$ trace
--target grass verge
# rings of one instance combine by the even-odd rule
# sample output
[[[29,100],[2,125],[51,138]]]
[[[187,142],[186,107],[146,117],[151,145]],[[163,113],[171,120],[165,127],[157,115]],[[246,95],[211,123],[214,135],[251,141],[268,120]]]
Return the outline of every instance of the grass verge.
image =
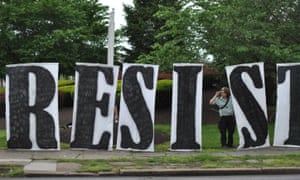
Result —
[[[202,128],[202,150],[210,152],[220,151],[220,150],[224,151],[222,150],[224,149],[220,149],[220,134],[218,130],[217,125],[213,124],[209,124],[207,125],[203,125]],[[170,125],[156,124],[155,127],[155,131],[163,133],[170,135],[170,129],[171,131]],[[170,143],[171,142],[167,141],[160,144],[155,145],[155,151],[159,152],[168,151],[169,151]],[[6,131],[4,130],[0,130],[0,149],[7,149],[6,144]],[[273,124],[269,124],[269,132],[270,142],[273,142],[273,138],[274,126]],[[239,140],[237,131],[235,131],[234,136],[234,146],[238,146]],[[65,149],[69,148],[69,144],[61,143],[61,149]]]
[[[300,154],[278,155],[246,155],[240,156],[222,155],[217,155],[218,152],[237,151],[234,149],[221,149],[219,142],[219,134],[216,124],[211,125],[204,125],[202,129],[202,141],[203,146],[202,151],[195,152],[191,155],[188,153],[183,153],[180,155],[176,156],[164,153],[160,156],[150,157],[141,157],[143,156],[136,157],[133,153],[130,157],[122,158],[101,159],[89,160],[67,159],[58,159],[57,162],[69,162],[82,164],[78,172],[88,172],[92,173],[107,172],[117,172],[121,169],[147,169],[156,168],[165,169],[188,168],[245,168],[249,167],[253,168],[270,167],[300,167]],[[0,176],[17,176],[23,173],[22,167],[6,167]],[[157,145],[155,145],[155,151],[158,152],[169,152],[170,142],[168,141]],[[154,130],[164,133],[170,133],[170,126],[166,125],[156,125]],[[6,149],[6,143],[5,132],[3,129],[0,133],[0,149]],[[270,140],[272,143],[273,135],[273,129],[274,127],[271,123],[270,128]],[[238,143],[238,134],[235,132],[234,140],[236,146]],[[62,144],[62,148],[69,148],[69,144]]]
[[[79,163],[83,166],[77,172],[88,172],[92,173],[107,172],[117,172],[123,169],[153,169],[151,168],[168,169],[190,168],[194,169],[219,168],[251,168],[274,167],[300,167],[300,154],[286,155],[276,155],[240,156],[220,156],[205,154],[199,151],[199,155],[187,156],[161,156],[157,157],[137,158],[116,158],[110,159],[88,160],[60,159],[59,162],[74,162]]]
[[[23,166],[19,166],[13,165],[15,166],[5,165],[0,165],[0,177],[12,177],[19,176],[23,175]]]

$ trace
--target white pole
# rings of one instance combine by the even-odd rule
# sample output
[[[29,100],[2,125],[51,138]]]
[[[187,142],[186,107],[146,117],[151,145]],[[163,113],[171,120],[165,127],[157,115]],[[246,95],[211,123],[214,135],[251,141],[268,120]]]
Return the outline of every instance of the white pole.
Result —
[[[112,11],[110,15],[109,25],[108,32],[108,46],[107,63],[109,65],[113,65],[114,63],[114,40],[115,36],[114,29],[114,9],[112,9]]]

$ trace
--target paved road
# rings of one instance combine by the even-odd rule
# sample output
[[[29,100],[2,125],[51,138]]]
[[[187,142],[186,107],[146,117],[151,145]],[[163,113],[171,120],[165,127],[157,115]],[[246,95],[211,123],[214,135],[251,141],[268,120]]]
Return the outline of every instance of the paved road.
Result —
[[[178,177],[164,177],[166,176],[158,177],[35,177],[15,178],[0,178],[0,180],[22,180],[26,179],[43,180],[83,180],[81,179],[98,180],[299,180],[300,178],[300,174],[298,175],[247,175],[239,176],[241,175],[235,176],[197,176],[189,177],[191,176],[186,177],[182,176]]]

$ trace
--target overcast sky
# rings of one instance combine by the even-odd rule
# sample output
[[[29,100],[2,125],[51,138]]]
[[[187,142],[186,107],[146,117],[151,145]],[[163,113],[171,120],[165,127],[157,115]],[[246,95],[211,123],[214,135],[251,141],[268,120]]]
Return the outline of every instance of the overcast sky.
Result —
[[[110,7],[110,11],[111,11],[113,7],[115,11],[115,29],[119,29],[121,26],[126,24],[126,22],[124,16],[123,8],[123,4],[132,5],[133,5],[133,0],[99,0],[99,2]]]

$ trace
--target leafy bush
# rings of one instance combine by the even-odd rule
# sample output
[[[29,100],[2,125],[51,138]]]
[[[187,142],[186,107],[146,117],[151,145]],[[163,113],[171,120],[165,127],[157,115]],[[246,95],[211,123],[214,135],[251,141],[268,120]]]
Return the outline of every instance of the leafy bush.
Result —
[[[59,106],[62,107],[72,107],[73,105],[74,89],[74,85],[69,85],[67,86],[59,87]]]
[[[156,101],[156,108],[160,109],[163,108],[169,107],[171,106],[172,98],[172,80],[158,80],[157,84]]]
[[[121,91],[122,81],[120,80],[118,80],[117,84],[116,97],[116,101],[115,99],[116,103],[117,104],[119,105],[120,101]]]
[[[5,93],[5,87],[0,87],[0,93]]]
[[[171,105],[172,91],[172,80],[158,80],[157,84],[156,101],[156,107],[159,108],[163,108],[168,107]],[[118,105],[120,101],[121,89],[122,85],[122,81],[120,80],[118,80],[116,94],[116,102]]]
[[[156,101],[156,107],[158,108],[162,108],[169,107],[171,104],[172,92],[172,80],[158,80],[157,84]],[[73,105],[74,91],[75,89],[74,84],[74,80],[59,80],[58,84],[59,98],[59,107],[72,107]],[[0,88],[0,116],[4,116],[5,110],[5,88]],[[118,105],[120,101],[120,99],[122,81],[118,79],[117,85],[116,96],[116,101]]]
[[[4,91],[2,92],[1,90],[0,95],[0,117],[4,117],[5,115],[5,92]]]
[[[7,149],[6,140],[6,131],[4,130],[0,130],[0,149]]]
[[[203,89],[207,90],[210,89],[218,89],[222,87],[223,85],[224,87],[224,82],[222,82],[223,76],[222,74],[204,74],[203,79]],[[224,77],[225,79],[226,81],[226,77]]]
[[[58,83],[58,87],[69,86],[70,85],[74,85],[75,81],[74,83],[74,80],[59,80]]]

